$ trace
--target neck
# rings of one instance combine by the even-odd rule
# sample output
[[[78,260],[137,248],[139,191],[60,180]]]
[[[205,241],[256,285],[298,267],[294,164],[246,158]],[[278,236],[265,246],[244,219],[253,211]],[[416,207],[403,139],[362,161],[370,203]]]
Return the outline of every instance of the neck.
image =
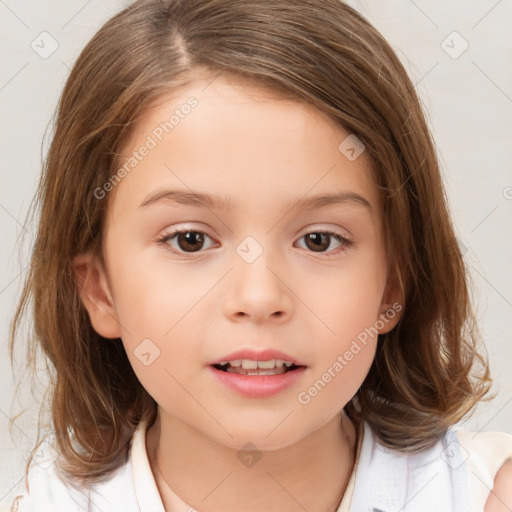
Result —
[[[261,457],[254,465],[241,463],[238,450],[221,445],[172,417],[159,415],[155,423],[147,432],[147,445],[150,461],[165,509],[171,511],[169,496],[174,493],[190,506],[199,511],[206,509],[210,512],[226,512],[243,510],[247,512],[293,512],[306,509],[311,512],[333,512],[337,510],[346,489],[355,460],[356,430],[345,413],[334,417],[330,422],[293,445],[281,449],[261,452]]]

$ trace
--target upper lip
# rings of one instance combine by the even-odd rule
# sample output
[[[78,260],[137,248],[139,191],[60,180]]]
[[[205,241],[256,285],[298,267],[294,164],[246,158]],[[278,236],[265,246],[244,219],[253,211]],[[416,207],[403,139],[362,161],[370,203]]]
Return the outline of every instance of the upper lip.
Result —
[[[268,361],[273,359],[277,359],[291,362],[298,366],[307,366],[296,359],[296,358],[281,351],[273,349],[256,350],[246,349],[239,350],[217,359],[209,363],[209,365],[213,365],[218,364],[223,361],[241,360]]]

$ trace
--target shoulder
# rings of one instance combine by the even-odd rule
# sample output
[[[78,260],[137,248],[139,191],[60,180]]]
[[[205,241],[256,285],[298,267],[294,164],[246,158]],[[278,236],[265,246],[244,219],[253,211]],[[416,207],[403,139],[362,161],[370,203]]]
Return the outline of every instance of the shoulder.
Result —
[[[403,503],[409,503],[416,512],[429,512],[433,510],[448,512],[471,510],[485,512],[510,512],[512,506],[507,502],[512,491],[512,462],[505,462],[512,459],[512,436],[505,433],[486,432],[482,433],[469,432],[450,428],[435,445],[420,452],[405,452],[384,447],[373,430],[365,422],[364,433],[357,463],[356,475],[350,510],[379,510],[386,511],[403,509]]]
[[[37,462],[31,466],[23,487],[14,500],[11,508],[12,512],[48,512],[52,510],[59,512],[66,510],[72,512],[86,510],[87,498],[87,492],[82,489],[77,489],[71,486],[67,483],[58,475],[55,465],[56,459],[51,461],[46,461],[46,464],[40,466]]]
[[[455,432],[449,429],[435,445],[421,451],[406,451],[389,448],[383,445],[371,427],[364,423],[364,433],[357,463],[354,488],[350,505],[350,511],[377,510],[389,512],[393,510],[403,510],[405,504],[416,512],[454,512],[466,511],[470,509],[469,487],[463,452],[456,440]]]
[[[491,484],[500,469],[507,459],[512,458],[512,435],[501,432],[472,432],[460,430],[456,430],[457,440],[461,447],[465,457],[471,465],[474,470],[484,479],[486,483]]]
[[[466,459],[468,474],[473,502],[477,503],[486,512],[498,512],[511,510],[512,506],[512,435],[500,432],[472,432],[457,430],[457,438]]]
[[[108,510],[112,512],[130,512],[138,510],[134,494],[131,475],[131,466],[129,461],[114,472],[103,482],[89,487],[83,487],[66,480],[58,470],[58,455],[52,450],[48,458],[48,447],[44,447],[43,452],[39,449],[37,454],[21,489],[11,505],[11,512],[96,512]]]
[[[494,480],[494,487],[490,493],[485,505],[485,512],[509,512],[512,508],[512,459],[508,459],[500,468]]]

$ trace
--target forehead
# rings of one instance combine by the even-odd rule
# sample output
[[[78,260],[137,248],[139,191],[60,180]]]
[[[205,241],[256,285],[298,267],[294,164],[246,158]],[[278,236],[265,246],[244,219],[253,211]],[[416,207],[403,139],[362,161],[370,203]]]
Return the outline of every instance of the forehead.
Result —
[[[379,201],[376,188],[371,183],[371,164],[364,153],[351,161],[343,151],[349,134],[328,115],[294,98],[281,96],[270,90],[220,76],[212,80],[207,78],[195,80],[180,90],[162,97],[147,110],[137,123],[130,140],[122,152],[121,163],[133,160],[136,153],[146,146],[145,156],[136,162],[113,192],[110,201],[116,196],[128,196],[132,199],[130,208],[136,208],[158,185],[208,191],[231,199],[235,206],[244,207],[262,191],[270,198],[279,196],[289,204],[300,197],[308,194],[345,189],[367,196],[369,202],[376,205]]]

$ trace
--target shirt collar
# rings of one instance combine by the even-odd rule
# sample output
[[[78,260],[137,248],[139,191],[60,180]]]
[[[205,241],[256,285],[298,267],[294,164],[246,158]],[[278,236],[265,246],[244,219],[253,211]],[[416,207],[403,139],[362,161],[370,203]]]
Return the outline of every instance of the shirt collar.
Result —
[[[149,461],[146,446],[146,438],[147,422],[141,422],[134,433],[130,453],[134,488],[140,512],[166,512],[157,486],[152,471]],[[174,493],[170,490],[170,508],[167,512],[189,512],[193,509]]]

